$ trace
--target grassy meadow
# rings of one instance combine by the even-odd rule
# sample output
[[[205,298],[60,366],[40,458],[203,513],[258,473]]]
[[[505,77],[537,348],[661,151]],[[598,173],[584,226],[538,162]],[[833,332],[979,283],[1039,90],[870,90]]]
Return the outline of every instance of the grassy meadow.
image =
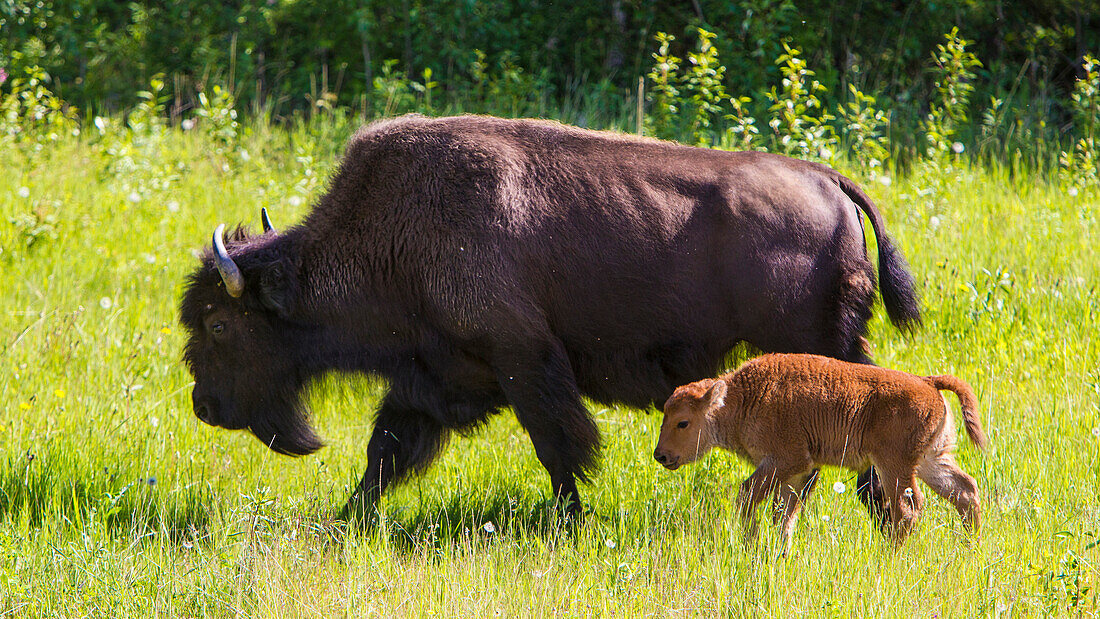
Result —
[[[1100,338],[1100,191],[1070,191],[1044,177],[951,161],[919,162],[909,174],[862,179],[912,268],[923,297],[924,329],[904,338],[877,313],[870,338],[879,364],[920,374],[955,373],[975,386],[991,448],[984,456],[960,436],[959,462],[978,480],[986,517],[981,539],[968,542],[955,512],[925,487],[928,505],[918,530],[899,552],[881,539],[854,496],[854,474],[828,469],[800,521],[790,556],[780,558],[770,529],[756,550],[743,549],[731,502],[749,467],[718,451],[696,465],[668,473],[651,460],[660,418],[652,412],[590,405],[606,442],[601,473],[582,490],[587,514],[582,527],[563,533],[550,508],[549,480],[509,410],[471,437],[456,437],[428,473],[384,497],[382,525],[372,533],[345,535],[331,520],[362,472],[374,408],[386,386],[368,377],[334,377],[313,389],[310,401],[326,449],[301,460],[278,456],[244,433],[209,428],[191,414],[191,379],[179,359],[184,338],[175,315],[183,281],[218,222],[258,225],[262,206],[282,228],[300,219],[320,192],[354,123],[337,118],[283,128],[250,123],[231,147],[210,133],[154,127],[130,133],[107,121],[78,138],[5,145],[0,170],[0,616],[132,617],[652,616],[1095,616],[1100,613]]]

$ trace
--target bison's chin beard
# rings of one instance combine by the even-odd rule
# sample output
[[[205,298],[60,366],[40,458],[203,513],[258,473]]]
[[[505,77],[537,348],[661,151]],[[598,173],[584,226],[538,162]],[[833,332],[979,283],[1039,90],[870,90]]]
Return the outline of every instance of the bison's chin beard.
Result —
[[[282,411],[268,411],[266,415],[258,416],[249,426],[250,431],[263,443],[275,452],[285,455],[298,456],[309,455],[324,445],[309,424],[301,407],[297,405],[289,405]]]

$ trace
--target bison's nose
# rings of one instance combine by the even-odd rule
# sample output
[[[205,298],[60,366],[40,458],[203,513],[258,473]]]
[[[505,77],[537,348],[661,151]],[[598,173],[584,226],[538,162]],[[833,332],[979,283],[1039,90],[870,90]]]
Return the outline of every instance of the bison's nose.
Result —
[[[213,410],[208,400],[202,399],[204,400],[195,400],[193,403],[193,409],[197,418],[210,425],[216,425],[214,422]]]
[[[663,465],[668,464],[670,460],[668,456],[656,448],[654,452],[654,457],[657,462]]]

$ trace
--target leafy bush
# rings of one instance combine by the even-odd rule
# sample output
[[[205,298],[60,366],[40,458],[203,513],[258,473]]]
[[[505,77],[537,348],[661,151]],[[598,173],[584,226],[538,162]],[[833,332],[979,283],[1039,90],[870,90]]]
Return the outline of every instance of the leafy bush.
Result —
[[[768,124],[773,133],[773,140],[776,150],[790,155],[831,159],[835,154],[837,141],[834,128],[828,123],[836,118],[828,112],[818,96],[827,89],[814,79],[815,72],[809,69],[799,50],[783,43],[784,53],[775,61],[780,67],[782,76],[781,89],[771,88],[766,97],[772,102],[768,110],[772,117]]]
[[[1071,100],[1075,128],[1079,137],[1073,145],[1072,151],[1061,153],[1059,158],[1060,168],[1060,175],[1064,183],[1078,191],[1084,189],[1095,189],[1100,183],[1100,121],[1100,61],[1088,54],[1084,54],[1083,65],[1084,77],[1077,81]]]
[[[165,86],[164,77],[161,73],[151,79],[149,89],[137,93],[139,102],[129,114],[127,120],[128,127],[136,134],[150,136],[155,139],[159,138],[166,129],[165,108],[168,97],[163,94]]]
[[[691,111],[690,132],[694,144],[701,146],[709,145],[714,141],[711,132],[712,119],[721,113],[721,102],[727,98],[723,82],[726,69],[719,61],[717,48],[712,44],[716,34],[698,28],[699,51],[688,53],[687,57],[690,64],[684,79],[685,90],[690,93],[690,107]]]
[[[679,73],[680,59],[670,52],[670,47],[675,37],[659,31],[655,36],[659,47],[657,52],[653,54],[654,64],[647,76],[653,84],[648,95],[650,106],[649,124],[647,130],[652,134],[664,139],[671,139],[675,135],[674,120],[679,110],[679,102],[680,92],[678,86],[682,79]]]
[[[754,150],[758,142],[759,130],[756,124],[756,120],[749,112],[747,107],[751,102],[751,98],[746,96],[735,97],[728,99],[732,109],[732,113],[726,115],[725,118],[729,125],[726,131],[725,147],[737,150]]]
[[[849,84],[849,90],[852,97],[847,103],[839,108],[839,117],[843,134],[847,143],[847,151],[859,165],[864,173],[873,176],[881,172],[890,154],[887,138],[888,134],[889,116],[886,111],[876,108],[876,99],[858,90],[854,84]]]
[[[23,75],[11,78],[5,73],[0,85],[8,81],[10,90],[6,93],[0,90],[0,136],[11,139],[37,142],[46,141],[56,141],[64,134],[78,135],[80,130],[77,110],[59,97],[47,86],[51,80],[50,76],[38,65],[24,69]]]
[[[204,90],[199,93],[199,100],[200,106],[195,113],[203,120],[199,125],[218,147],[218,153],[231,152],[237,145],[239,124],[237,120],[237,112],[235,108],[235,98],[230,92],[219,85],[214,85],[212,89],[212,97],[208,96]]]
[[[931,72],[934,78],[935,95],[929,105],[930,110],[922,125],[928,142],[927,153],[930,158],[943,157],[951,150],[961,154],[961,142],[956,142],[957,133],[968,120],[968,109],[971,95],[974,90],[973,81],[976,76],[974,69],[983,66],[975,55],[965,48],[973,42],[960,38],[957,26],[944,36],[946,43],[939,44],[932,56]]]

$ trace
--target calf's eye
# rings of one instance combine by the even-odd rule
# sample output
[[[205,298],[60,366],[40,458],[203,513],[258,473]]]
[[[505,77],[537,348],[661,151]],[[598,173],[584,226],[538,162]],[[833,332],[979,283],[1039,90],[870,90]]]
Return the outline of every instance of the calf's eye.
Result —
[[[211,330],[212,334],[216,336],[222,334],[224,330],[224,324],[221,322],[216,322],[211,325]]]
[[[682,429],[686,428],[689,424],[690,423],[686,420],[679,422],[677,425],[678,428]]]

